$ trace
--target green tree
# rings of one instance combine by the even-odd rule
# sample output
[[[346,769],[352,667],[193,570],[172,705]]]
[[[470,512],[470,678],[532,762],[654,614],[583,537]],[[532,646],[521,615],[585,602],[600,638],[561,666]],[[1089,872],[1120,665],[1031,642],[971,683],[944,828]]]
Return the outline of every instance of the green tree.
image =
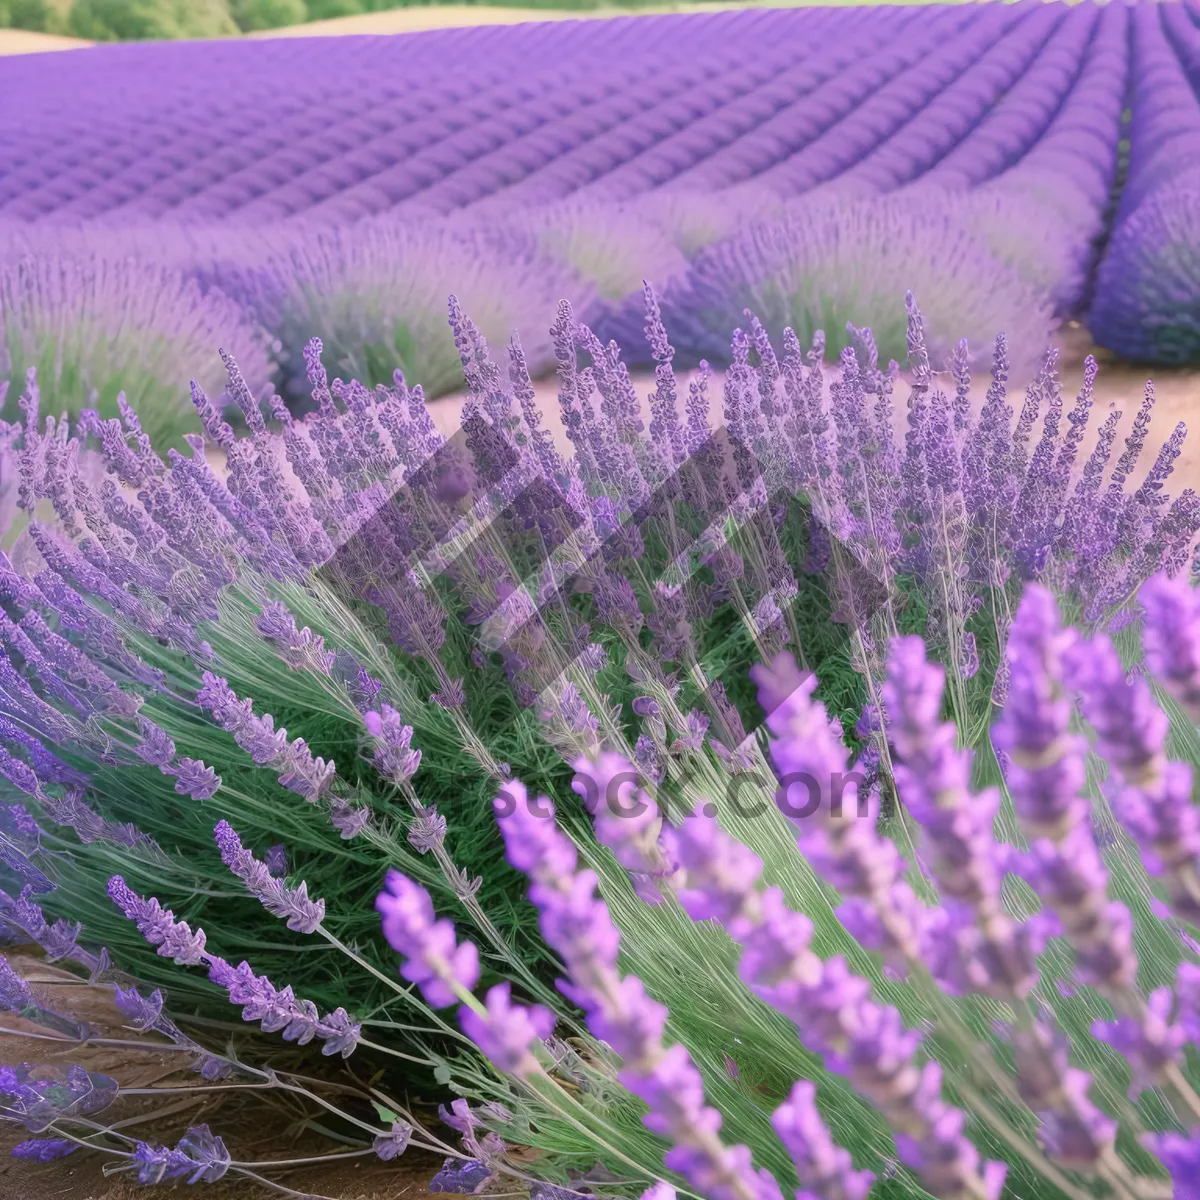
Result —
[[[227,0],[75,0],[69,16],[69,30],[77,36],[99,41],[109,41],[235,36],[239,31],[230,13]]]
[[[334,18],[359,14],[365,11],[370,11],[369,7],[360,0],[308,0],[307,4],[309,19],[313,20]]]
[[[232,0],[231,7],[232,18],[243,32],[274,29],[302,23],[311,18],[305,0]]]
[[[42,32],[58,32],[60,27],[57,20],[58,14],[49,0],[0,0],[0,27]]]

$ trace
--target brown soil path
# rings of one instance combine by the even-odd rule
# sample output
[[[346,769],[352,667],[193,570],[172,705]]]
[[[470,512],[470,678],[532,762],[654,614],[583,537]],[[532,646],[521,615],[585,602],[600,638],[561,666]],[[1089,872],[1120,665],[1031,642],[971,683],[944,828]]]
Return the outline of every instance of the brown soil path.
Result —
[[[306,1114],[295,1108],[265,1102],[262,1093],[248,1098],[221,1092],[162,1096],[121,1095],[100,1120],[126,1122],[125,1133],[144,1140],[173,1144],[189,1125],[207,1123],[222,1137],[235,1161],[274,1161],[344,1152],[347,1147],[302,1128]],[[0,1064],[28,1062],[64,1067],[75,1065],[116,1078],[123,1088],[204,1087],[201,1077],[180,1069],[187,1055],[57,1043],[19,1034],[40,1032],[36,1026],[5,1013],[0,1026],[15,1032],[0,1034]],[[11,1158],[8,1150],[31,1135],[20,1126],[0,1122],[0,1196],[5,1200],[139,1200],[150,1194],[129,1175],[104,1175],[104,1164],[119,1165],[111,1156],[82,1152],[46,1165]],[[416,1149],[387,1165],[371,1156],[267,1173],[297,1193],[332,1200],[435,1200],[427,1185],[441,1166],[442,1159]],[[139,1035],[123,1028],[110,991],[91,987],[68,972],[27,953],[7,951],[12,967],[28,980],[43,1003],[92,1027],[94,1037],[137,1039]],[[281,1195],[232,1172],[217,1184],[202,1185],[205,1200],[258,1200]]]

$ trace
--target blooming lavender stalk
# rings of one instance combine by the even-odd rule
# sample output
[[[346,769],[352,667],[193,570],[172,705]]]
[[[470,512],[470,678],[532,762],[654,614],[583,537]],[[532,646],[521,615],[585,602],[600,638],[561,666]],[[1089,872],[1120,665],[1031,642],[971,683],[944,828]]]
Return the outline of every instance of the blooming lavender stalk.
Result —
[[[261,1022],[264,1032],[282,1032],[285,1039],[304,1045],[316,1038],[322,1040],[322,1054],[348,1057],[358,1045],[362,1027],[352,1022],[344,1009],[340,1007],[323,1018],[311,1001],[297,999],[289,986],[278,990],[266,977],[256,975],[245,961],[236,968],[206,950],[206,936],[202,928],[192,932],[187,923],[175,921],[173,913],[162,908],[157,899],[146,900],[132,891],[120,876],[113,876],[108,883],[108,894],[114,903],[161,955],[172,958],[180,965],[207,965],[210,980],[228,991],[232,1002],[242,1008],[243,1021]]]
[[[1195,723],[1200,724],[1200,593],[1183,578],[1173,580],[1164,575],[1158,575],[1143,584],[1139,597],[1144,614],[1144,645],[1147,668],[1187,711]]]
[[[313,900],[308,897],[306,882],[301,882],[297,888],[290,888],[273,876],[267,864],[255,858],[252,853],[244,848],[237,834],[227,822],[222,819],[215,828],[214,835],[224,864],[245,883],[247,889],[273,915],[286,919],[288,929],[307,934],[314,932],[324,918],[325,904],[323,899]]]
[[[434,1008],[443,1008],[454,1004],[462,991],[470,991],[477,984],[480,972],[477,949],[472,941],[457,943],[453,924],[447,919],[435,920],[432,902],[425,890],[394,869],[386,877],[386,889],[377,896],[376,908],[382,914],[384,934],[391,946],[407,959],[401,970],[402,976],[418,985],[426,1001]]]
[[[266,605],[256,620],[256,630],[277,647],[280,654],[293,670],[306,669],[328,676],[334,662],[335,652],[325,650],[323,638],[306,627],[298,630],[293,616],[281,602],[273,601]]]
[[[767,1200],[778,1195],[778,1187],[766,1171],[754,1174],[746,1146],[724,1147],[719,1137],[721,1114],[705,1105],[702,1080],[683,1045],[663,1046],[666,1010],[648,996],[637,976],[620,976],[616,969],[619,935],[603,902],[596,896],[597,878],[591,870],[577,870],[577,852],[556,826],[549,800],[540,796],[532,808],[525,788],[514,780],[497,801],[498,820],[510,863],[531,877],[530,899],[539,911],[539,923],[546,940],[563,958],[571,982],[560,981],[560,989],[583,1008],[594,1034],[610,1044],[623,1061],[619,1081],[649,1106],[643,1121],[647,1128],[674,1143],[664,1158],[668,1168],[679,1171],[699,1193],[717,1200]]]
[[[1099,750],[1120,780],[1113,797],[1114,807],[1137,842],[1148,870],[1164,880],[1176,917],[1192,922],[1200,921],[1200,817],[1192,800],[1192,769],[1185,763],[1168,761],[1165,750],[1169,719],[1156,703],[1145,678],[1128,676],[1109,638],[1101,636],[1073,648],[1069,661],[1072,683],[1081,691],[1084,714],[1099,736]],[[1154,662],[1173,671],[1175,659],[1167,666],[1161,643],[1154,645]],[[1163,592],[1151,588],[1151,602]],[[1179,668],[1185,673],[1188,665],[1183,657]]]
[[[575,773],[571,786],[592,816],[597,839],[613,852],[618,862],[630,873],[639,896],[651,903],[661,900],[656,883],[670,875],[671,869],[658,844],[663,822],[656,803],[639,785],[645,774],[621,755],[604,750],[594,758],[579,757],[572,763]]]
[[[915,636],[892,640],[887,665],[887,680],[882,693],[898,794],[929,840],[933,873],[940,888],[947,926],[939,931],[936,975],[942,983],[1010,999],[1025,999],[1038,980],[1036,958],[1044,946],[1045,930],[1042,922],[1015,923],[1005,912],[1002,897],[1003,868],[992,826],[1000,798],[995,788],[976,796],[969,791],[970,759],[956,747],[957,729],[952,722],[939,722],[946,671],[927,660],[924,642]]]
[[[900,879],[904,865],[895,846],[877,833],[878,795],[859,796],[863,776],[849,769],[849,755],[839,726],[835,728],[822,704],[813,698],[817,677],[802,673],[789,653],[783,652],[768,666],[760,664],[750,669],[772,738],[769,751],[781,783],[775,802],[800,830],[798,846],[816,871],[849,898],[838,911],[842,920],[867,947],[881,951],[899,969],[920,958],[926,913],[910,887]],[[799,784],[808,791],[808,800],[799,807],[790,797]],[[849,787],[855,811],[847,811],[845,792]]]
[[[1135,986],[1138,962],[1132,946],[1132,919],[1126,907],[1107,898],[1108,875],[1077,795],[1083,779],[1082,744],[1069,731],[1071,705],[1064,693],[1064,673],[1078,648],[1061,628],[1057,606],[1048,590],[1032,584],[1026,588],[1009,637],[1010,684],[1009,703],[996,731],[997,744],[1009,758],[1010,787],[1018,823],[1030,839],[1029,853],[1011,861],[1059,920],[1074,950],[1082,978],[1103,988],[1119,991]]]
[[[397,786],[402,785],[416,773],[421,761],[421,750],[411,749],[412,726],[402,724],[399,714],[387,704],[383,704],[379,711],[370,710],[363,714],[363,723],[378,745],[372,760],[381,775]]]
[[[865,1200],[874,1182],[874,1177],[870,1172],[854,1170],[849,1153],[834,1144],[817,1110],[815,1102],[816,1088],[811,1082],[802,1080],[796,1083],[787,1099],[772,1113],[772,1126],[791,1156],[803,1185],[794,1200]]]
[[[285,730],[275,730],[272,716],[258,717],[253,714],[253,700],[240,700],[225,680],[205,670],[203,674],[203,686],[197,694],[197,702],[210,713],[220,727],[230,733],[257,765],[268,766],[277,771],[281,785],[314,803],[324,794],[335,774],[335,764],[313,755],[303,740],[298,737],[289,743]]]
[[[165,1147],[145,1142],[137,1142],[128,1167],[135,1170],[139,1184],[148,1185],[169,1181],[184,1180],[191,1185],[199,1182],[214,1183],[224,1177],[231,1165],[231,1157],[221,1138],[213,1134],[206,1124],[190,1128],[174,1147]]]

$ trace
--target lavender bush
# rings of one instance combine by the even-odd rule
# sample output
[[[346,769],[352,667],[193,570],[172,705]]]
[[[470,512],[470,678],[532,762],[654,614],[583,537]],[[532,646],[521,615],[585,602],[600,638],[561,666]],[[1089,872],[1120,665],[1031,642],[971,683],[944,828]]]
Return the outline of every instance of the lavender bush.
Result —
[[[817,329],[832,331],[825,351],[834,359],[848,342],[843,330],[852,318],[871,325],[884,358],[904,356],[906,321],[893,300],[908,281],[919,280],[921,294],[933,298],[927,314],[931,351],[941,369],[959,337],[967,330],[972,346],[986,346],[1000,330],[1019,330],[1012,343],[1030,347],[1044,344],[1053,318],[1047,294],[1004,263],[959,219],[955,204],[932,192],[847,203],[837,192],[818,199],[792,202],[781,220],[746,223],[733,237],[700,252],[687,275],[665,290],[663,303],[682,350],[693,359],[723,360],[728,329],[748,307],[758,314],[774,339],[791,326],[808,346]],[[1027,373],[1035,362],[1028,357],[1013,368]],[[986,290],[973,281],[988,279]]]
[[[532,240],[474,223],[388,220],[330,229],[300,229],[267,239],[258,254],[239,254],[235,245],[211,278],[246,302],[279,340],[280,388],[290,400],[306,397],[304,348],[312,328],[323,330],[323,356],[327,369],[355,377],[369,387],[389,383],[396,368],[433,398],[463,386],[462,368],[443,315],[444,297],[454,281],[489,334],[503,338],[515,326],[527,328],[534,312],[544,312],[559,294],[568,293],[587,310],[592,288],[569,267],[540,252]],[[551,360],[549,340],[531,330],[528,359],[532,371],[544,370]]]
[[[660,287],[686,273],[688,261],[660,225],[645,219],[635,204],[573,202],[508,214],[501,207],[496,214],[500,225],[533,237],[540,252],[566,267],[595,290],[596,301],[588,321],[603,342],[616,338],[624,346],[635,338],[641,321],[643,279],[649,275]]]
[[[0,323],[3,333],[3,356],[0,360],[0,386],[7,384],[8,400],[0,408],[11,419],[28,371],[36,370],[49,410],[76,418],[86,406],[106,417],[116,417],[121,403],[132,404],[143,417],[145,432],[158,447],[181,446],[184,433],[199,431],[199,422],[182,381],[190,370],[215,393],[223,386],[225,371],[216,346],[236,355],[251,388],[261,391],[270,373],[268,338],[259,325],[235,303],[215,290],[204,291],[178,271],[164,266],[94,253],[77,257],[42,255],[15,260],[0,268]]]
[[[196,384],[198,419],[228,464],[218,477],[201,452],[155,456],[129,407],[117,421],[86,414],[74,438],[43,417],[31,378],[13,443],[24,511],[50,504],[0,564],[0,841],[4,920],[105,987],[131,1025],[217,1088],[261,1085],[322,1109],[360,1154],[391,1160],[415,1144],[449,1156],[434,1187],[472,1193],[498,1174],[613,1195],[677,1187],[703,1197],[815,1194],[997,1197],[1012,1194],[1148,1194],[1187,1173],[1200,1104],[1193,1090],[1195,852],[1189,767],[1172,747],[1194,745],[1196,598],[1183,579],[1200,519],[1195,493],[1164,494],[1182,427],[1136,484],[1152,394],[1112,471],[1113,418],[1078,471],[1095,366],[1066,423],[1052,354],[1014,415],[1007,393],[1007,342],[999,337],[983,412],[969,408],[971,348],[956,348],[948,377],[932,372],[921,313],[909,297],[907,432],[894,434],[895,365],[881,370],[872,333],[856,328],[835,373],[788,328],[775,347],[756,317],[735,333],[719,410],[702,369],[683,393],[654,293],[646,288],[646,333],[657,371],[646,429],[619,357],[562,303],[552,331],[568,457],[535,407],[521,342],[513,338],[500,365],[455,299],[450,323],[471,397],[456,439],[436,433],[419,387],[328,380],[318,341],[306,347],[313,415],[257,402],[231,359],[227,386],[249,431],[237,437]],[[44,1160],[88,1146],[147,1182],[263,1175],[206,1126],[163,1148],[104,1123],[117,1081],[23,1066],[0,1075],[4,1111],[34,1134],[18,1153]],[[7,969],[2,1002],[70,1042],[89,1034]],[[374,1083],[352,1102],[276,1037],[336,1060],[366,1057]],[[1100,629],[1135,651],[1138,620],[1168,709]],[[98,442],[110,472],[97,486],[76,470],[83,437]],[[193,1017],[226,1018],[238,1007],[247,1031],[218,1044]],[[408,1097],[445,1100],[454,1146]],[[1095,758],[1074,714],[1080,694]]]

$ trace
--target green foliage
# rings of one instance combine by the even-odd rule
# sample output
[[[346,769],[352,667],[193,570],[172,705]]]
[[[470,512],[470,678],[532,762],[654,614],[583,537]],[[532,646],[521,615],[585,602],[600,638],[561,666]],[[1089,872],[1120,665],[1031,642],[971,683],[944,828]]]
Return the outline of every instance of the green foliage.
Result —
[[[373,10],[360,0],[307,0],[308,18],[312,20],[330,19],[359,14]]]
[[[155,40],[232,36],[239,32],[225,0],[75,0],[70,12],[68,26],[73,35],[98,41]]]
[[[309,9],[304,0],[231,0],[231,14],[239,29],[245,32],[249,32],[279,28],[302,23],[311,18]]]
[[[54,33],[63,32],[64,26],[59,10],[48,0],[0,0],[0,28],[11,28],[39,32]]]

